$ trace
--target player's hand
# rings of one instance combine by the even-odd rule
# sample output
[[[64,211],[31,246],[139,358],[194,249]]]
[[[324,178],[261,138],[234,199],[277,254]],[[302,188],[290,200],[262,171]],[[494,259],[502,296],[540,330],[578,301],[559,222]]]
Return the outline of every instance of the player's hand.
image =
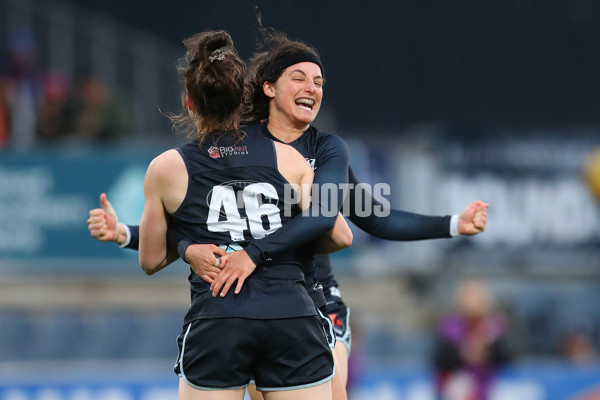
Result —
[[[464,210],[458,215],[458,224],[457,229],[459,234],[464,235],[474,235],[482,232],[485,230],[487,221],[487,212],[488,204],[478,200],[466,206]]]
[[[226,263],[227,262],[226,251],[218,246],[211,244],[192,244],[185,249],[185,258],[195,273],[208,283],[212,283]],[[217,258],[216,256],[220,256],[222,258]]]
[[[227,260],[224,268],[220,271],[218,275],[211,285],[212,294],[214,298],[220,293],[221,298],[225,296],[236,280],[237,280],[237,284],[235,288],[235,294],[239,294],[244,282],[249,275],[255,270],[256,266],[244,250],[240,250],[226,254]]]
[[[100,241],[114,241],[118,243],[119,236],[118,234],[124,229],[119,226],[117,215],[114,209],[108,200],[105,193],[100,194],[100,204],[102,208],[96,208],[89,211],[89,217],[87,221],[89,232],[90,230],[90,235]]]

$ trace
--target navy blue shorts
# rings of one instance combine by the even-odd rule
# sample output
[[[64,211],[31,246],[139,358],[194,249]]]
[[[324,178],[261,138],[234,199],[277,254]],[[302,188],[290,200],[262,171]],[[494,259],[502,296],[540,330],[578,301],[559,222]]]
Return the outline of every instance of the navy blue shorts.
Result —
[[[335,335],[335,339],[345,344],[350,355],[351,341],[350,314],[350,310],[342,300],[340,291],[337,287],[333,286],[332,287],[325,289],[326,307],[326,311],[332,323],[332,328]]]
[[[334,366],[332,354],[324,333],[321,319],[315,316],[281,319],[265,319],[261,320],[241,318],[201,319],[186,325],[177,340],[179,352],[174,371],[191,386],[203,390],[220,390],[242,388],[247,386],[250,381],[254,380],[258,390],[264,391],[296,389],[318,385],[329,380],[333,377]]]
[[[333,348],[335,347],[335,335],[332,328],[332,322],[327,314],[326,307],[326,301],[324,293],[323,287],[318,281],[311,280],[310,283],[308,281],[306,288],[308,293],[312,300],[315,304],[317,311],[321,319],[322,326],[325,333],[330,347]]]

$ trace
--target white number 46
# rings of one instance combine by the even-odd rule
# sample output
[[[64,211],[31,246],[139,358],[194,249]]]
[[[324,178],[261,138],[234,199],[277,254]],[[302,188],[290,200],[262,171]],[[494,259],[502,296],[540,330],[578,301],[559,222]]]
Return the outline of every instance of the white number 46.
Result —
[[[276,204],[268,203],[260,204],[259,197],[261,195],[268,199],[275,200],[279,199],[276,189],[270,183],[253,183],[245,187],[242,192],[243,204],[247,218],[242,218],[239,211],[234,188],[230,186],[215,186],[211,192],[211,196],[207,221],[208,230],[212,232],[229,232],[232,241],[244,241],[244,231],[248,229],[254,239],[260,239],[280,228],[281,224],[280,211]],[[262,216],[266,216],[269,223],[269,228],[265,230],[262,220]],[[224,215],[225,219],[220,220],[220,216]]]

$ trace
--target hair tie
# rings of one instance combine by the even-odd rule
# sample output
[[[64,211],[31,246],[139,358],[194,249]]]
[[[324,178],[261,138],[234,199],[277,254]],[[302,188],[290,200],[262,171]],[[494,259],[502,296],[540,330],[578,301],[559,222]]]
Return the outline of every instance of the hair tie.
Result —
[[[208,58],[211,63],[215,61],[216,60],[220,61],[224,60],[225,56],[226,47],[222,47],[215,50],[210,53]]]

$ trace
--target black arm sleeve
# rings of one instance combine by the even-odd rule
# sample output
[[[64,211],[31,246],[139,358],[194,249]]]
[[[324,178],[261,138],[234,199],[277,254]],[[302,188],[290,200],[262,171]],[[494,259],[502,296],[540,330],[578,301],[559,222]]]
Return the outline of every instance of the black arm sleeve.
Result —
[[[450,238],[450,222],[451,216],[428,216],[396,210],[390,210],[389,215],[385,216],[377,216],[382,209],[383,205],[371,196],[368,190],[356,190],[356,185],[359,183],[351,168],[349,170],[349,180],[350,188],[348,192],[349,210],[349,217],[352,222],[361,229],[372,235],[386,240],[405,241],[441,238]],[[356,200],[357,195],[362,197],[364,205],[373,207],[369,212],[363,213],[367,216],[356,216],[357,207]]]
[[[286,225],[266,237],[249,244],[245,249],[254,263],[258,265],[274,255],[297,248],[310,242],[327,233],[334,226],[338,213],[344,202],[345,187],[348,177],[348,149],[346,143],[339,137],[335,135],[327,135],[321,138],[317,148],[314,183],[313,188],[312,204],[309,213],[301,213]],[[324,190],[328,191],[328,196],[320,195]]]
[[[186,236],[182,235],[178,232],[171,230],[167,230],[167,243],[169,247],[177,248],[179,252],[179,247],[182,246],[183,248],[183,253],[185,253],[185,249],[192,243]],[[127,225],[130,231],[130,242],[123,248],[126,248],[139,251],[139,226]]]
[[[130,239],[129,243],[123,248],[126,248],[134,250],[139,250],[139,226],[137,226],[127,225],[130,231]]]
[[[194,244],[188,237],[183,234],[178,230],[172,229],[167,229],[167,242],[170,247],[177,248],[180,257],[183,261],[188,262],[185,258],[185,251],[190,245]]]

